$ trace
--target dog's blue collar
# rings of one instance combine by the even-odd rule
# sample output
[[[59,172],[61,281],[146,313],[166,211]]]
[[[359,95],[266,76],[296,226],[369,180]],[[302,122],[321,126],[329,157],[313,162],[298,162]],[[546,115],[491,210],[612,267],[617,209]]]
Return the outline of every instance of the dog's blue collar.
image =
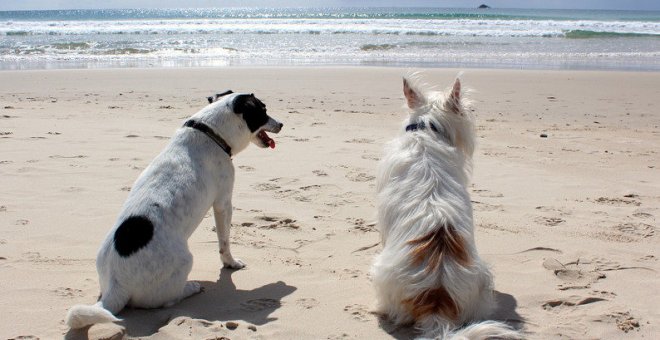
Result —
[[[231,148],[221,136],[220,136],[207,125],[201,122],[196,121],[191,119],[184,123],[184,127],[189,127],[199,131],[203,133],[216,143],[220,148],[228,154],[230,158],[232,157]]]

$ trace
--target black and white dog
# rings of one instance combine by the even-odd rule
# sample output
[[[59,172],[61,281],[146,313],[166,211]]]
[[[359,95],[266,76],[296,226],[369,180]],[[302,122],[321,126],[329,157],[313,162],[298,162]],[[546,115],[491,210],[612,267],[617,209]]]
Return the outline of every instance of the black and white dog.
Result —
[[[228,91],[208,98],[210,104],[194,115],[178,129],[168,145],[151,163],[136,180],[115,225],[103,243],[97,257],[97,265],[101,294],[99,301],[94,305],[75,305],[69,311],[65,321],[70,328],[81,328],[94,323],[120,321],[114,315],[127,306],[150,308],[170,306],[202,290],[199,282],[186,281],[194,260],[186,242],[204,217],[209,208],[213,208],[221,258],[224,266],[236,269],[244,268],[245,264],[231,255],[229,239],[232,213],[231,199],[234,181],[234,169],[231,157],[246,148],[250,142],[263,148],[276,146],[266,132],[278,133],[284,125],[266,114],[266,106],[252,94],[238,94]]]

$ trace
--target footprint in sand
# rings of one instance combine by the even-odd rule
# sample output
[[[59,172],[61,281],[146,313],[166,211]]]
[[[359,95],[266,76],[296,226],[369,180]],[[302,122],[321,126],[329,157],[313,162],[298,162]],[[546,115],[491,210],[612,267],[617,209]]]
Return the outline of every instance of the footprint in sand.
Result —
[[[615,226],[614,229],[622,234],[635,239],[641,239],[653,237],[655,234],[655,227],[651,225],[643,223],[623,223]]]
[[[616,293],[607,291],[600,291],[594,290],[589,294],[605,298],[609,298],[611,299],[616,297],[617,295]]]
[[[329,186],[319,185],[306,185],[308,186],[303,186],[296,189],[276,189],[274,195],[275,197],[280,199],[285,198],[290,198],[296,201],[301,202],[311,202],[314,197],[318,197],[321,189]]]
[[[638,259],[637,260],[637,261],[644,262],[653,261],[657,261],[657,258],[653,255],[645,255]]]
[[[591,200],[594,202],[600,204],[619,206],[640,206],[641,202],[634,199],[637,195],[627,195],[628,197],[621,198],[617,198],[601,197]]]
[[[302,298],[297,300],[296,301],[296,305],[304,309],[311,309],[320,305],[319,301],[313,298]]]
[[[639,329],[640,325],[639,321],[635,318],[628,312],[617,312],[605,315],[610,319],[614,321],[619,329],[626,333],[627,333],[633,330]]]
[[[542,212],[550,213],[555,216],[538,216],[534,219],[536,223],[547,226],[552,227],[559,225],[567,221],[562,217],[571,215],[571,213],[558,208],[551,207],[545,206],[537,206],[535,209]]]
[[[503,212],[504,210],[503,206],[501,205],[496,205],[479,201],[474,200],[470,201],[473,203],[474,210],[479,211],[499,211]]]
[[[362,159],[375,161],[379,161],[380,159],[380,155],[378,154],[363,154],[361,157]]]
[[[277,178],[273,178],[268,181],[284,185],[289,184],[295,183],[299,181],[299,179],[294,178],[290,178],[278,177]]]
[[[262,191],[271,191],[276,190],[282,188],[278,185],[273,183],[258,183],[252,186],[255,190]]]
[[[565,222],[565,220],[561,218],[557,217],[547,217],[539,216],[534,219],[536,223],[547,226],[552,227],[554,227],[561,224]]]
[[[254,299],[243,302],[240,304],[242,310],[253,312],[269,309],[275,309],[281,307],[281,303],[279,300],[264,298],[259,299]]]
[[[296,223],[297,221],[293,219],[289,218],[280,218],[268,216],[264,216],[257,219],[267,222],[273,222],[268,224],[259,226],[259,228],[264,229],[300,229],[300,226]]]
[[[376,231],[375,227],[376,223],[373,222],[369,223],[364,220],[365,219],[359,218],[347,218],[347,221],[352,224],[353,224],[353,228],[351,229],[363,232],[374,232]]]
[[[327,177],[328,175],[325,171],[319,170],[316,170],[312,171],[313,174],[319,177]]]
[[[211,321],[200,319],[195,319],[188,317],[181,316],[170,320],[167,324],[160,328],[156,334],[154,334],[157,338],[178,339],[185,338],[189,338],[194,334],[193,338],[206,339],[229,339],[226,335],[232,335],[231,330],[238,328],[238,323],[229,321],[224,324],[219,321]]]
[[[353,139],[344,141],[345,143],[349,143],[366,144],[370,144],[374,143],[374,141],[373,139],[363,138],[355,138]]]
[[[350,269],[346,268],[348,269],[343,269],[339,275],[340,276],[340,280],[346,279],[350,279],[359,278],[363,273],[362,271],[355,269]]]
[[[654,237],[657,229],[652,225],[639,222],[628,222],[615,225],[615,226],[608,228],[608,230],[595,233],[594,236],[600,239],[611,241],[626,243],[640,242]]]
[[[29,220],[25,219],[18,219],[20,220],[16,220],[14,224],[18,226],[25,226],[29,224],[30,222]]]
[[[481,197],[495,198],[499,198],[504,197],[504,195],[500,193],[496,193],[489,190],[483,189],[473,189],[472,192]]]
[[[603,301],[609,301],[605,299],[597,297],[588,297],[572,296],[567,298],[561,299],[555,299],[547,301],[543,304],[542,303],[542,308],[549,311],[569,307],[575,307]]]
[[[375,176],[366,173],[355,170],[352,171],[345,175],[347,179],[348,179],[353,182],[367,182],[375,180]]]
[[[308,186],[304,186],[299,188],[300,190],[305,191],[311,191],[320,189],[323,187],[320,185],[310,185]]]
[[[367,307],[363,305],[359,304],[352,304],[346,306],[343,310],[351,315],[352,318],[361,322],[368,322],[375,317],[369,312]]]
[[[637,218],[644,219],[653,219],[654,216],[652,214],[644,212],[636,212],[632,214],[632,216]]]
[[[562,281],[557,287],[559,290],[586,289],[591,287],[591,285],[601,279],[606,278],[605,274],[600,273],[594,268],[589,268],[584,264],[580,264],[580,260],[573,262],[564,264],[553,258],[548,258],[543,263],[543,267],[548,270],[552,271],[554,275]]]
[[[50,291],[53,293],[58,296],[63,297],[69,298],[80,297],[84,296],[83,291],[79,289],[70,288],[66,287],[58,287],[57,289]]]
[[[292,189],[279,189],[274,192],[274,197],[280,199],[292,197],[292,196],[297,195],[301,192],[300,191]]]
[[[480,223],[476,226],[481,229],[498,231],[502,232],[506,232],[516,234],[517,234],[521,231],[515,229],[502,226],[492,223]]]
[[[255,168],[251,166],[241,165],[242,166],[238,166],[238,168],[246,172],[252,172],[256,170]]]

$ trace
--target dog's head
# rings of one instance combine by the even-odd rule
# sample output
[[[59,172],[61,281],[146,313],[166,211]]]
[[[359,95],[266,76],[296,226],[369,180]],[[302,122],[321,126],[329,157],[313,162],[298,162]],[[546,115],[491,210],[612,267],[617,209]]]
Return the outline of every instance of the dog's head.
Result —
[[[266,133],[279,133],[284,125],[268,115],[266,105],[252,94],[236,93],[230,90],[206,98],[210,105],[199,113],[204,117],[203,120],[212,124],[214,129],[231,147],[234,154],[245,148],[250,141],[261,148],[275,148],[275,141]]]
[[[428,125],[435,124],[429,131],[463,152],[469,157],[473,155],[475,141],[473,119],[466,107],[466,102],[464,98],[460,80],[456,78],[450,89],[445,92],[441,92],[424,89],[417,76],[404,77],[403,84],[403,91],[408,108],[412,110],[406,124],[424,122]]]

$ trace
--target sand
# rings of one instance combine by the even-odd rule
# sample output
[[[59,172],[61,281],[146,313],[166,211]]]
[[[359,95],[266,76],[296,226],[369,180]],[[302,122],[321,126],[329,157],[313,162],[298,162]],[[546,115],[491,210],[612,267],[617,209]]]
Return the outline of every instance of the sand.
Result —
[[[274,150],[251,147],[235,157],[236,177],[232,239],[233,253],[249,265],[240,271],[221,270],[213,219],[209,213],[188,242],[195,259],[190,279],[200,281],[206,291],[168,309],[122,311],[126,336],[147,339],[363,339],[411,338],[412,329],[396,328],[370,314],[375,302],[369,276],[370,262],[380,249],[374,222],[375,169],[384,143],[398,133],[404,116],[401,77],[407,70],[394,68],[295,68],[148,69],[9,71],[0,74],[0,337],[18,339],[100,338],[121,328],[105,324],[70,333],[62,320],[72,304],[94,304],[99,293],[95,262],[96,251],[114,221],[133,181],[186,118],[206,104],[205,96],[228,89],[254,93],[266,103],[270,114],[285,123]],[[652,339],[660,335],[660,277],[658,221],[660,217],[660,118],[659,111],[660,77],[655,73],[487,70],[464,70],[463,83],[471,89],[478,136],[472,192],[478,249],[493,269],[500,306],[493,318],[507,321],[533,339]],[[460,70],[427,69],[427,81],[448,86]]]

